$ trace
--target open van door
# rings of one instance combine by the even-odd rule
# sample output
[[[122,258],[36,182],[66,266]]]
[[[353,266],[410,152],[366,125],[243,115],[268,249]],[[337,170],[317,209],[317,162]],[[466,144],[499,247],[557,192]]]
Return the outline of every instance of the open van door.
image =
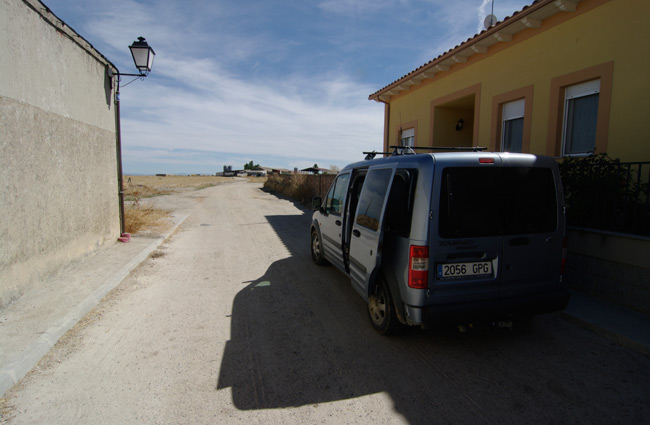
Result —
[[[352,221],[352,234],[350,242],[349,260],[350,276],[354,288],[366,301],[368,298],[368,288],[371,276],[381,261],[384,213],[386,209],[386,205],[396,168],[396,163],[378,166],[370,167],[365,179],[359,198],[358,205]]]

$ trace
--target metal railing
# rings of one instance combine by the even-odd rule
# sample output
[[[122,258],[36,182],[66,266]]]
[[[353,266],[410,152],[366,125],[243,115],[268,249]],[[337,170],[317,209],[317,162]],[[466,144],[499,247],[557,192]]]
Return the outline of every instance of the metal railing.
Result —
[[[567,221],[569,225],[602,230],[646,236],[650,236],[650,162],[620,162],[601,155],[586,158],[565,160],[560,166],[562,175],[567,212]]]

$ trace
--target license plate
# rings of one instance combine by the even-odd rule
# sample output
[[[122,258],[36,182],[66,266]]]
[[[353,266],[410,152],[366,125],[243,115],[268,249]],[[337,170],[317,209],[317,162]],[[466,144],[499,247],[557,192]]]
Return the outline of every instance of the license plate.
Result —
[[[463,277],[471,277],[492,275],[492,263],[489,261],[485,261],[481,262],[456,263],[444,264],[438,264],[437,272],[438,278],[443,279]]]

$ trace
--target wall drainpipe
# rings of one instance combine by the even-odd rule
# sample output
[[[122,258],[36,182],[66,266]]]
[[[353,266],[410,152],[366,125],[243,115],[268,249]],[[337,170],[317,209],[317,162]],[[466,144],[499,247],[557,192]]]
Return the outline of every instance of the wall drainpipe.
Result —
[[[384,103],[385,107],[385,115],[384,132],[383,149],[384,153],[389,151],[389,137],[390,115],[390,103],[387,102],[378,98],[376,100],[382,103]]]

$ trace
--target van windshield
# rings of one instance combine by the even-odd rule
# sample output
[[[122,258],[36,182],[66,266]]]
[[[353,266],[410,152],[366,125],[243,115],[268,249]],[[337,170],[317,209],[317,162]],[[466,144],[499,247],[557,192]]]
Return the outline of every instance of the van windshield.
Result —
[[[552,170],[548,168],[510,167],[448,167],[443,172],[440,194],[439,235],[444,238],[468,238],[523,234],[547,233],[554,232],[557,228],[557,200]]]

